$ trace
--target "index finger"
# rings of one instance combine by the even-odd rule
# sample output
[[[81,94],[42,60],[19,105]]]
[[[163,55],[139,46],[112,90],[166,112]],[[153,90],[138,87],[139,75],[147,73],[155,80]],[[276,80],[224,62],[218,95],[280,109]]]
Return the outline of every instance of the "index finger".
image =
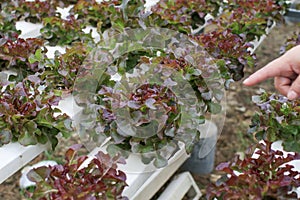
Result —
[[[244,85],[248,86],[252,86],[257,84],[269,78],[272,78],[278,76],[288,76],[289,73],[290,75],[290,67],[288,63],[285,59],[284,56],[283,56],[274,60],[248,77],[243,83]],[[284,72],[286,71],[287,73]]]
[[[251,86],[259,83],[269,78],[276,77],[276,76],[280,77],[284,77],[292,79],[295,79],[300,72],[300,59],[299,55],[300,49],[300,45],[294,47],[288,51],[282,56],[276,59],[268,64],[264,67],[253,74],[247,79],[243,82],[245,84],[243,85]]]

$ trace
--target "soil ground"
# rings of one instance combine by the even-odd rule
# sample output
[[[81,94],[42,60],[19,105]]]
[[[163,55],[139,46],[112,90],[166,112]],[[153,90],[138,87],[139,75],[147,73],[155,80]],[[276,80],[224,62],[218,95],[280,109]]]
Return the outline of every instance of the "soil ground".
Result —
[[[218,140],[215,161],[215,165],[228,160],[232,158],[235,153],[244,151],[252,142],[251,136],[247,135],[247,130],[250,123],[251,117],[255,111],[255,107],[251,100],[251,96],[256,94],[259,92],[259,88],[263,88],[269,91],[274,91],[272,79],[263,83],[258,86],[249,88],[242,86],[242,81],[232,84],[231,89],[226,94],[227,98],[226,119],[222,132]],[[280,47],[284,42],[286,38],[294,32],[299,31],[300,26],[295,26],[295,24],[289,24],[283,25],[279,24],[273,29],[268,37],[264,41],[256,51],[256,53],[258,60],[258,67],[254,69],[247,69],[245,76],[246,77],[253,72],[278,56]],[[18,172],[0,185],[0,200],[20,200],[22,197],[18,184],[21,172]],[[63,154],[69,145],[79,142],[77,135],[70,140],[66,141],[61,141],[53,155],[45,153],[36,158],[32,163],[45,159],[54,159],[58,161],[63,160]],[[215,180],[220,176],[215,170],[212,174],[205,176],[200,176],[194,175],[195,180],[204,193],[206,185]]]

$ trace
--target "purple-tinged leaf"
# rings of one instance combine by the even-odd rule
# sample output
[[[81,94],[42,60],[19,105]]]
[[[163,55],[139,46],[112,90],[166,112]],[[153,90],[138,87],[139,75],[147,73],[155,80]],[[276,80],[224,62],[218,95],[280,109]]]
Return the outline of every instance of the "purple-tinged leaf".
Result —
[[[36,85],[37,85],[41,83],[41,79],[36,75],[31,75],[27,76],[27,79]]]
[[[154,105],[156,102],[157,101],[153,98],[148,98],[147,100],[146,98],[145,105],[149,108],[155,110],[156,110],[156,107]]]
[[[216,170],[223,171],[225,169],[230,167],[230,162],[222,162],[224,163],[220,163],[216,168]]]
[[[0,87],[2,88],[9,85],[9,84],[12,82],[8,81],[8,76],[9,78],[8,74],[4,73],[0,73]]]
[[[128,101],[127,104],[128,107],[134,109],[138,109],[142,106],[141,105],[134,101]]]
[[[11,141],[12,138],[12,134],[11,130],[7,129],[2,129],[0,132],[0,145],[7,144]]]

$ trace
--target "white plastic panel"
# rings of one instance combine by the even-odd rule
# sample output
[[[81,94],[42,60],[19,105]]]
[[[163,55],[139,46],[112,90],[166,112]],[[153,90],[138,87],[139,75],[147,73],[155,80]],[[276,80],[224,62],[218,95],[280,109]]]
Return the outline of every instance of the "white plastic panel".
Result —
[[[172,182],[170,183],[169,184],[162,194],[161,194],[157,200],[181,200],[187,194],[190,189],[191,188],[195,189],[194,190],[195,195],[193,196],[193,200],[198,200],[202,195],[198,187],[193,178],[189,172],[185,172],[183,173],[182,173],[173,178]]]
[[[33,145],[25,147],[21,145],[18,143],[12,143],[5,145],[0,148],[0,184],[16,172],[41,153],[46,149],[46,145]]]

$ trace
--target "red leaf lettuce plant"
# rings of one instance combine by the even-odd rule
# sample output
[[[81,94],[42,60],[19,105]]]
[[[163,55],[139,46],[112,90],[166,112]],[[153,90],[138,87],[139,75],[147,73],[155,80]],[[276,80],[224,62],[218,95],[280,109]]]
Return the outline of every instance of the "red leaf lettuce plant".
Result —
[[[31,38],[25,39],[19,38],[16,40],[2,38],[3,43],[0,46],[0,65],[3,70],[7,69],[16,73],[16,76],[10,76],[10,79],[16,81],[22,81],[26,76],[35,74],[50,88],[57,90],[62,90],[67,93],[70,93],[79,69],[87,55],[95,46],[93,43],[88,43],[76,42],[71,47],[66,49],[66,52],[62,54],[57,52],[54,58],[48,58],[46,55],[47,49],[44,45],[44,40],[37,38]]]
[[[86,42],[93,41],[93,39],[91,35],[91,33],[84,33],[83,30],[85,27],[85,25],[82,20],[76,19],[73,15],[69,15],[67,19],[62,19],[59,17],[54,16],[52,17],[43,18],[43,23],[44,27],[40,30],[41,33],[43,38],[44,38],[48,41],[50,46],[54,46],[58,45],[60,46],[64,45],[68,45],[74,42],[75,41],[82,41]]]
[[[35,63],[30,63],[30,61],[29,57],[33,54],[37,53],[42,54],[43,52],[42,48],[44,44],[44,42],[42,39],[34,38],[25,39],[19,38],[15,40],[3,38],[2,40],[2,44],[0,44],[0,64],[2,69],[9,69],[13,70],[14,67],[15,69],[20,76],[24,74],[25,72],[24,76],[26,76],[27,72],[30,71],[34,73],[40,71],[39,66]]]
[[[30,56],[30,63],[32,64],[36,63],[43,68],[43,72],[39,75],[42,80],[46,82],[45,84],[54,89],[63,91],[65,93],[72,93],[73,87],[77,74],[88,54],[96,46],[90,43],[74,42],[71,47],[66,48],[66,52],[62,54],[57,52],[54,58],[49,58],[45,55],[38,52]]]
[[[249,48],[254,47],[250,43],[246,42],[245,38],[239,36],[239,35],[232,33],[232,29],[221,29],[220,29],[194,36],[193,37],[200,45],[204,47],[207,52],[212,56],[217,59],[217,63],[219,67],[220,72],[222,76],[226,81],[225,85],[227,89],[229,87],[229,83],[233,80],[237,81],[243,78],[244,74],[244,67],[254,67],[256,56],[250,54]]]
[[[253,149],[246,152],[245,156],[242,160],[238,155],[235,158],[228,162],[219,164],[216,169],[226,173],[225,175],[214,184],[210,185],[207,189],[207,199],[221,199],[236,200],[240,199],[247,200],[259,200],[282,199],[297,199],[297,193],[292,190],[300,186],[300,173],[292,168],[295,167],[287,163],[291,161],[300,159],[300,154],[295,153],[284,155],[282,151],[271,149],[272,142],[266,142],[255,145]]]
[[[281,95],[276,95],[265,92],[261,95],[252,97],[254,101],[259,108],[259,112],[254,115],[252,119],[252,123],[250,126],[249,133],[252,133],[256,139],[261,140],[263,139],[271,142],[279,140],[283,141],[283,146],[285,150],[290,151],[296,152],[300,152],[300,130],[299,126],[300,122],[300,101],[298,100],[290,101],[285,97]]]
[[[151,15],[147,18],[146,22],[148,26],[155,26],[168,28],[182,32],[187,33],[191,33],[192,30],[197,28],[205,23],[205,19],[206,15],[210,14],[214,16],[218,15],[220,7],[224,6],[224,3],[220,1],[216,1],[212,0],[211,1],[199,0],[186,1],[180,0],[174,0],[170,1],[166,0],[161,0],[151,8]]]
[[[9,39],[15,39],[20,33],[21,32],[16,29],[16,18],[14,14],[9,12],[6,10],[8,6],[6,5],[9,3],[5,2],[0,4],[0,10],[1,8],[0,17],[0,31],[1,29],[0,36],[0,40],[2,40],[2,38]],[[4,41],[0,42],[0,43],[1,44]]]
[[[139,23],[142,23],[139,18],[144,7],[145,1],[143,0],[129,1],[115,0],[98,2],[94,0],[90,1],[79,0],[74,6],[71,11],[71,14],[79,16],[78,19],[84,20],[85,24],[92,25],[93,27],[97,27],[98,31],[100,34],[109,28],[121,32],[127,27],[136,28],[140,27]]]
[[[103,46],[116,52],[127,50],[125,54],[114,61],[110,61],[110,56],[106,49],[99,49],[94,57],[102,61],[101,67],[111,64],[107,71],[97,67],[97,63],[93,58],[91,63],[87,61],[79,74],[74,91],[78,103],[85,107],[81,123],[82,132],[90,147],[94,143],[101,143],[110,137],[112,144],[108,146],[109,152],[122,152],[125,157],[128,152],[142,153],[142,160],[146,165],[153,160],[156,167],[162,167],[166,165],[168,159],[179,149],[179,141],[184,142],[187,153],[192,150],[193,143],[199,139],[198,125],[204,122],[205,111],[214,114],[221,112],[220,102],[223,96],[222,85],[219,81],[220,77],[216,65],[205,55],[200,56],[204,52],[193,53],[195,42],[182,34],[176,39],[170,35],[160,35],[175,43],[168,45],[175,49],[159,50],[144,49],[140,51],[134,51],[141,43],[154,42],[158,35],[155,31],[138,29],[133,33],[131,29],[127,34],[121,35],[119,39],[126,35],[132,36],[131,43],[132,47],[127,46],[127,40]],[[124,78],[120,82],[110,79],[116,72]],[[186,39],[186,48],[176,48],[176,44]],[[193,65],[187,58],[193,59],[195,55],[201,62]],[[183,100],[190,91],[189,102]],[[158,50],[162,55],[157,57]],[[209,88],[207,84],[215,85]],[[133,40],[139,40],[138,44]],[[88,93],[96,93],[92,96]]]
[[[28,21],[34,23],[41,23],[43,18],[48,17],[55,16],[59,16],[59,14],[56,10],[57,3],[56,2],[52,0],[48,1],[44,1],[36,0],[32,1],[20,0],[16,0],[18,1],[13,1],[11,2],[12,6],[12,9],[14,6],[14,10],[10,10],[15,13],[18,18],[18,20],[23,20]]]
[[[49,141],[53,149],[54,149],[58,142],[58,134],[61,133],[64,137],[68,137],[70,132],[72,131],[71,125],[71,121],[67,115],[61,113],[59,109],[51,107],[53,106],[57,106],[61,97],[40,87],[42,83],[38,77],[33,75],[29,76],[21,82],[8,82],[6,74],[1,74],[0,113],[1,117],[0,124],[0,145],[1,145],[16,141],[24,145],[33,145],[38,143],[45,144]]]
[[[273,0],[263,1],[255,0],[251,1],[237,0],[229,0],[224,6],[224,10],[220,16],[216,19],[211,22],[216,23],[226,28],[230,28],[234,34],[241,35],[245,37],[248,42],[252,41],[257,38],[260,39],[260,37],[266,33],[267,28],[269,28],[273,25],[274,21],[283,21],[283,15],[286,11],[288,5],[285,0]]]
[[[129,198],[122,196],[123,189],[127,186],[125,173],[117,169],[117,164],[124,164],[124,160],[119,157],[112,157],[100,151],[95,155],[91,161],[88,161],[88,156],[79,156],[78,151],[81,146],[79,145],[74,145],[68,149],[65,155],[66,164],[60,165],[39,167],[30,171],[27,176],[32,181],[36,183],[36,188],[32,193],[28,192],[27,196],[34,199],[45,200],[52,200],[61,199],[70,200],[74,199],[81,200],[100,200],[104,199],[125,200]]]

